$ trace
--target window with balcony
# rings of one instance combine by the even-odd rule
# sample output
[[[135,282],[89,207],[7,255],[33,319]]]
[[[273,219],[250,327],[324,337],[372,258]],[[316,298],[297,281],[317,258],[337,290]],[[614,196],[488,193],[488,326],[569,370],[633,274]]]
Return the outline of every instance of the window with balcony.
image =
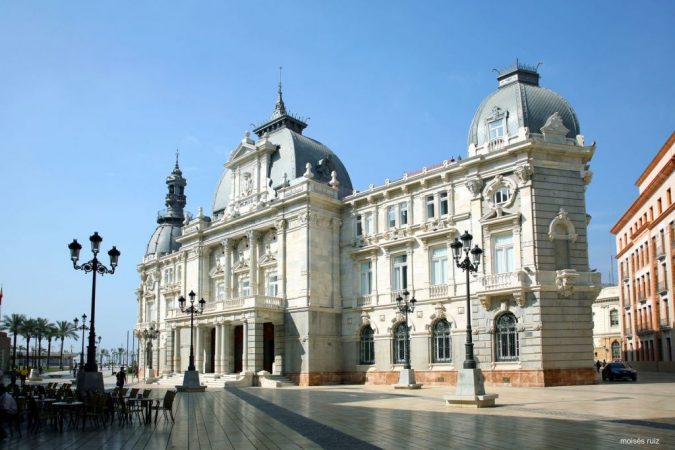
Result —
[[[387,208],[388,228],[395,228],[396,226],[396,207],[392,205]]]
[[[362,296],[371,294],[372,290],[372,265],[371,261],[360,262],[360,294]]]
[[[494,273],[505,273],[512,272],[514,267],[514,258],[513,235],[509,233],[510,234],[503,234],[495,235],[493,239],[493,266],[492,268]]]
[[[431,256],[431,285],[438,285],[447,284],[448,280],[448,250],[446,245],[442,246],[431,248],[430,258]]]
[[[491,141],[498,139],[503,138],[505,134],[505,120],[502,118],[488,123],[488,127],[489,139]]]
[[[618,326],[619,324],[619,315],[618,310],[614,309],[613,308],[610,312],[610,326]]]
[[[366,326],[362,328],[360,335],[360,364],[369,365],[374,364],[375,357],[374,352],[374,331],[370,326]]]
[[[406,353],[408,344],[407,339],[407,332],[408,328],[405,323],[401,323],[395,328],[394,339],[394,362],[397,364],[401,364],[405,363],[405,357]]]
[[[398,290],[407,289],[407,255],[404,254],[393,257],[392,278],[392,289],[397,291]]]
[[[370,235],[374,234],[374,225],[373,214],[371,213],[365,213],[363,216],[363,231],[366,235]]]
[[[451,329],[449,322],[444,319],[436,322],[433,328],[433,362],[438,363],[446,363],[452,361],[452,352]]]
[[[495,336],[496,338],[496,356],[497,361],[516,361],[519,357],[519,347],[517,325],[517,321],[515,317],[512,313],[505,313],[498,318],[496,322]]]
[[[268,271],[266,275],[266,290],[267,296],[272,297],[278,297],[278,276],[277,271]]]
[[[224,283],[221,282],[216,285],[216,299],[217,301],[221,301],[225,299],[225,287]]]
[[[356,235],[357,237],[361,237],[363,234],[363,226],[362,222],[363,218],[362,215],[357,215],[356,218]]]

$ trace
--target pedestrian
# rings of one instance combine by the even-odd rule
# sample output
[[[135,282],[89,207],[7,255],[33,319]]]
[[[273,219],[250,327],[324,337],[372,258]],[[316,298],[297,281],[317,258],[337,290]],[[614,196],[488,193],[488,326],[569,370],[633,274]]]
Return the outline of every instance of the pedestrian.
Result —
[[[4,423],[6,422],[10,423],[16,417],[18,410],[17,404],[15,400],[5,388],[4,384],[0,383],[0,439],[6,439],[6,433],[4,429]]]
[[[601,364],[599,360],[597,360],[595,365],[596,367],[597,373],[600,373]]]
[[[119,388],[123,388],[125,383],[126,383],[126,376],[124,368],[124,366],[122,366],[116,376],[117,381],[115,385]]]
[[[73,369],[73,376],[76,376],[77,374],[77,363],[74,363],[73,367],[72,371]]]

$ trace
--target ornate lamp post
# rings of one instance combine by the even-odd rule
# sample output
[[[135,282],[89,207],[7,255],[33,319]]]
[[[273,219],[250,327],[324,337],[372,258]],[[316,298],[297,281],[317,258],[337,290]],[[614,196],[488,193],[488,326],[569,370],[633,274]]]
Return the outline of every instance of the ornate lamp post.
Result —
[[[417,301],[414,297],[408,300],[410,294],[406,289],[401,295],[398,295],[396,299],[398,308],[401,313],[404,314],[405,320],[406,333],[404,345],[404,368],[400,373],[399,382],[393,387],[398,388],[419,389],[422,385],[415,382],[414,371],[411,367],[410,360],[410,333],[408,321],[408,314],[414,312],[415,306]]]
[[[159,334],[159,330],[155,330],[154,325],[151,325],[150,329],[144,329],[141,333],[142,337],[146,340],[146,379],[153,377],[152,369],[153,371],[152,356],[152,340],[158,338]],[[148,377],[148,368],[151,374]]]
[[[93,259],[80,265],[77,264],[82,247],[75,238],[68,246],[74,269],[79,270],[83,270],[85,273],[92,272],[92,284],[91,307],[88,345],[87,350],[87,361],[84,369],[84,373],[93,373],[97,376],[82,377],[78,377],[78,389],[88,390],[103,391],[103,382],[102,375],[98,373],[98,369],[96,361],[95,322],[95,312],[96,278],[97,274],[102,275],[114,273],[117,266],[120,253],[114,245],[108,252],[110,259],[110,269],[100,263],[97,257],[100,250],[100,245],[102,241],[102,237],[96,232],[89,238],[91,245],[91,250],[93,254]]]
[[[495,400],[498,396],[497,394],[486,394],[481,372],[476,363],[473,350],[471,318],[470,283],[470,273],[478,271],[483,250],[476,245],[471,247],[473,236],[466,231],[459,238],[455,238],[450,245],[456,265],[466,273],[466,305],[465,309],[467,321],[466,329],[465,358],[462,369],[458,371],[456,395],[444,397],[448,404],[454,405],[484,407],[494,406]]]
[[[183,386],[176,386],[180,391],[193,392],[202,392],[205,390],[205,386],[201,386],[199,382],[199,376],[198,372],[195,368],[194,361],[193,338],[194,314],[202,314],[203,312],[206,301],[202,298],[198,301],[199,307],[197,308],[195,304],[195,299],[196,295],[192,290],[188,295],[190,299],[190,306],[186,307],[186,299],[182,295],[178,300],[181,312],[186,313],[190,315],[190,352],[188,369],[184,374]]]
[[[78,327],[79,319],[75,318],[73,321],[75,325],[76,329],[82,330],[82,337],[80,359],[80,363],[78,367],[78,373],[83,371],[84,353],[84,338],[85,330],[90,329],[86,325],[86,321],[87,317],[85,313],[82,316],[82,325]]]

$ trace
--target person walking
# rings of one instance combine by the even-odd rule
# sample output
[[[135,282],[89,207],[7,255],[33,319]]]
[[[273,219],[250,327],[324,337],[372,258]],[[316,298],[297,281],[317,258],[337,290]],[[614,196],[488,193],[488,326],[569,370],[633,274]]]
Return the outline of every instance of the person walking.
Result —
[[[596,367],[597,374],[598,373],[600,373],[601,364],[599,360],[597,360],[595,365]]]
[[[119,388],[123,388],[125,383],[126,383],[126,374],[124,368],[124,366],[121,366],[120,371],[117,373],[116,378],[117,379],[116,386]]]

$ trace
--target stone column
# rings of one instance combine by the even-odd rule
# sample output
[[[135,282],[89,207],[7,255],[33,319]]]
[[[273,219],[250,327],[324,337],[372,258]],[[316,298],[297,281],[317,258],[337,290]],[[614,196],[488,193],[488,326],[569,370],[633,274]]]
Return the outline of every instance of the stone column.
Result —
[[[214,373],[221,373],[222,369],[221,364],[222,364],[221,353],[221,339],[222,327],[220,324],[216,324],[215,331],[215,346],[214,359],[215,357],[214,366]]]
[[[221,363],[222,373],[230,373],[232,369],[230,363],[231,359],[231,337],[232,329],[230,324],[223,324],[221,332]]]
[[[233,296],[231,291],[232,283],[232,273],[231,269],[232,251],[232,245],[233,243],[231,239],[222,239],[221,244],[223,249],[224,257],[224,265],[223,269],[225,274],[224,279],[224,289],[226,298],[232,298]]]
[[[194,325],[194,332],[195,333],[194,340],[194,349],[195,369],[199,372],[203,373],[203,352],[202,347],[203,349],[202,342],[202,328],[198,325]]]
[[[173,331],[174,336],[173,345],[173,372],[176,373],[181,371],[181,366],[180,343],[180,336],[181,328],[175,327]]]
[[[257,278],[258,272],[257,262],[258,250],[258,239],[260,233],[256,230],[250,230],[247,232],[247,236],[249,247],[249,281],[250,285],[251,295],[258,295],[258,282]]]
[[[278,276],[281,283],[280,290],[280,296],[285,299],[287,294],[286,289],[287,284],[286,281],[286,238],[287,222],[284,218],[276,221],[277,237],[280,244],[278,247]]]
[[[243,325],[243,336],[242,340],[243,342],[242,349],[243,347],[242,354],[242,372],[246,372],[249,370],[248,363],[248,332],[249,326],[248,321],[244,318]]]
[[[248,368],[250,371],[257,372],[263,369],[263,323],[258,321],[249,320],[248,327],[248,333],[244,335],[244,339],[248,341]]]

